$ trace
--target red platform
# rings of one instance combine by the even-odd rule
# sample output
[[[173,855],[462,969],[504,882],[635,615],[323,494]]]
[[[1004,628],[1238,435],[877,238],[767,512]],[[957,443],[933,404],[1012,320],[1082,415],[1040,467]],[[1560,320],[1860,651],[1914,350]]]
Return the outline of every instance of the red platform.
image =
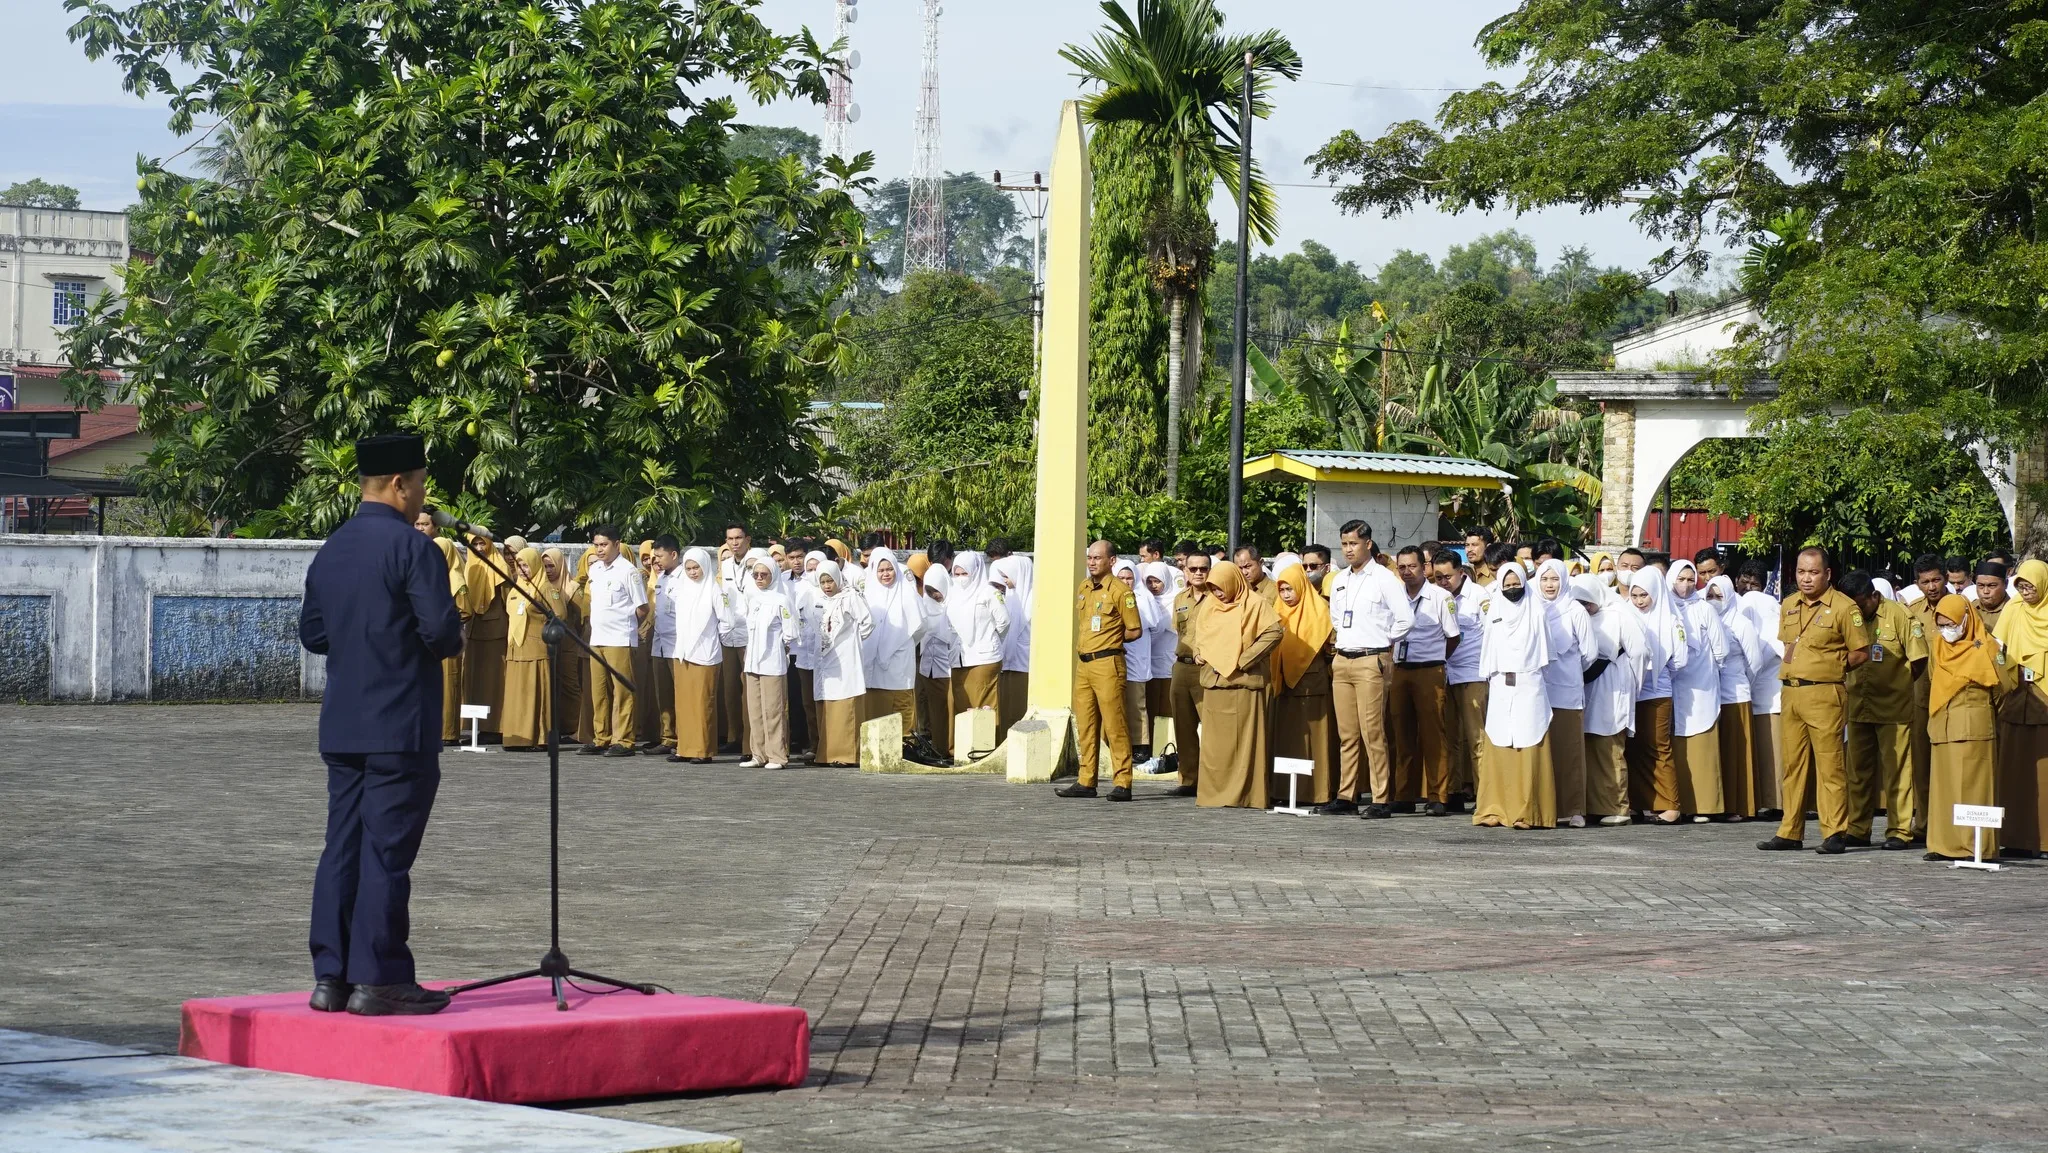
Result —
[[[497,1102],[526,1103],[800,1085],[808,1071],[809,1019],[801,1008],[670,994],[568,992],[569,1011],[556,1011],[547,979],[535,978],[461,995],[441,1014],[411,1017],[367,1017],[312,1011],[306,992],[186,1001],[182,1009],[180,1055],[236,1065]]]

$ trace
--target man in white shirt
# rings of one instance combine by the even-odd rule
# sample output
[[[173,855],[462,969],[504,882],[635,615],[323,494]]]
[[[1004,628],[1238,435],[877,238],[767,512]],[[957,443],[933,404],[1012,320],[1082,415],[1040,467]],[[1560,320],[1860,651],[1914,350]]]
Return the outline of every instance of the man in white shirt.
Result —
[[[736,630],[729,628],[721,638],[723,653],[716,694],[716,710],[719,720],[720,755],[743,752],[749,748],[744,690],[744,671],[746,646],[745,623],[741,613]],[[750,530],[735,521],[724,526],[724,555],[720,562],[720,582],[728,605],[744,605],[746,583],[745,558],[752,547]]]
[[[685,578],[680,566],[681,554],[678,540],[673,535],[662,535],[655,539],[654,554],[657,571],[652,607],[651,668],[652,690],[656,695],[660,726],[660,742],[663,750],[673,754],[676,745],[674,671],[674,661],[677,656],[677,587]]]
[[[592,660],[587,677],[592,703],[593,743],[580,750],[580,755],[634,756],[635,700],[634,692],[613,678],[604,666],[630,677],[633,653],[638,641],[640,621],[649,614],[646,585],[637,563],[621,554],[618,529],[607,524],[592,529],[592,557],[587,588],[591,646],[603,663]]]
[[[1453,811],[1463,811],[1463,804],[1475,796],[1478,765],[1484,749],[1484,729],[1488,684],[1479,667],[1484,615],[1487,608],[1487,591],[1483,577],[1474,578],[1474,570],[1489,577],[1492,569],[1481,556],[1471,567],[1459,564],[1454,554],[1440,552],[1433,566],[1436,583],[1452,597],[1461,638],[1455,648],[1447,650],[1445,673],[1449,699],[1450,794],[1454,800]]]
[[[1332,700],[1340,741],[1340,776],[1336,797],[1318,810],[1330,814],[1358,813],[1364,818],[1387,818],[1393,790],[1393,768],[1386,721],[1393,648],[1408,636],[1414,620],[1411,604],[1397,577],[1376,561],[1371,526],[1355,518],[1341,526],[1340,544],[1345,564],[1330,579],[1330,611],[1334,628],[1335,655],[1332,666]]]
[[[1449,592],[1427,580],[1422,549],[1411,545],[1397,551],[1395,570],[1409,598],[1414,624],[1406,637],[1395,645],[1395,662],[1390,691],[1389,719],[1397,763],[1395,799],[1402,802],[1420,795],[1427,816],[1446,815],[1450,788],[1449,761],[1445,744],[1449,721],[1449,696],[1445,668],[1449,655],[1462,640],[1454,599]]]

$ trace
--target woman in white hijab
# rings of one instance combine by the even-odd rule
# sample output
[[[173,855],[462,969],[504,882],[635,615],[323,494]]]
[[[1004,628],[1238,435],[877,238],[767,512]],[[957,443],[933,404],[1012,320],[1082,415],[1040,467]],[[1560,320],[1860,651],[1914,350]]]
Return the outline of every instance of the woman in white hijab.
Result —
[[[787,729],[788,714],[787,683],[790,650],[795,642],[795,615],[777,577],[777,567],[767,553],[757,550],[749,556],[744,569],[745,604],[743,614],[747,638],[743,668],[743,690],[748,714],[749,754],[740,767],[760,766],[775,770],[784,769],[789,759]]]
[[[988,580],[985,557],[977,551],[958,552],[952,565],[953,581],[945,606],[960,646],[955,678],[953,707],[958,711],[999,707],[999,679],[1006,635],[1013,623],[1002,589]]]
[[[1620,587],[1641,617],[1649,649],[1648,664],[1636,697],[1636,722],[1626,746],[1631,806],[1662,825],[1680,823],[1677,770],[1672,738],[1672,677],[1674,668],[1681,667],[1688,657],[1683,625],[1670,604],[1664,575],[1651,566],[1622,574]]]
[[[671,583],[676,623],[674,675],[676,745],[670,761],[698,764],[709,763],[716,751],[718,681],[724,658],[722,635],[740,615],[726,597],[711,553],[702,547],[686,549],[680,567],[681,579]]]
[[[1780,608],[1776,599],[1766,592],[1754,591],[1740,594],[1739,612],[1754,628],[1761,643],[1749,670],[1751,690],[1751,755],[1756,817],[1774,819],[1781,816],[1779,738],[1782,684],[1780,677],[1784,643],[1779,639]]]
[[[1673,729],[1680,811],[1691,815],[1694,822],[1704,822],[1724,812],[1717,726],[1720,715],[1721,664],[1729,650],[1729,640],[1716,609],[1699,596],[1697,571],[1691,561],[1674,560],[1667,577],[1667,587],[1681,616],[1687,661],[1673,672]]]
[[[792,581],[789,595],[792,609],[797,618],[796,639],[792,654],[794,690],[804,710],[805,730],[810,752],[815,760],[819,727],[817,699],[815,695],[815,670],[817,666],[819,614],[822,608],[822,597],[818,590],[816,574],[819,566],[827,561],[824,551],[813,550],[804,554],[802,574]]]
[[[1545,612],[1538,600],[1530,595],[1528,570],[1519,561],[1508,561],[1500,567],[1485,624],[1479,670],[1489,680],[1485,733],[1489,746],[1472,822],[1485,827],[1550,828],[1556,825],[1554,781],[1545,745],[1553,714],[1545,687],[1544,669],[1552,660]]]
[[[1636,721],[1636,695],[1649,671],[1651,647],[1643,618],[1598,572],[1574,578],[1572,592],[1591,616],[1597,653],[1585,687],[1585,707],[1582,718],[1585,741],[1588,817],[1597,817],[1602,825],[1614,826],[1630,824],[1625,746]]]
[[[817,569],[817,653],[813,692],[818,701],[819,727],[814,762],[820,766],[847,767],[858,763],[858,706],[866,690],[861,644],[875,627],[864,599],[848,585],[837,562],[822,562]]]
[[[1764,645],[1750,617],[1741,610],[1741,602],[1728,575],[1717,576],[1710,581],[1702,597],[1717,611],[1731,643],[1720,666],[1721,714],[1718,725],[1724,807],[1729,821],[1739,821],[1755,816],[1757,809],[1753,765],[1752,668],[1763,659]]]
[[[925,626],[920,596],[913,578],[891,549],[877,547],[870,555],[864,596],[874,627],[862,642],[864,673],[867,686],[861,718],[863,722],[894,712],[901,718],[903,736],[907,739],[915,726],[915,686],[918,658],[916,643]]]
[[[1005,733],[1028,712],[1028,689],[1034,578],[1032,560],[1028,557],[1012,553],[989,564],[990,581],[1002,588],[1012,623],[1003,638],[1003,654],[998,693],[998,732]]]
[[[1136,565],[1127,559],[1119,558],[1112,565],[1112,574],[1131,589],[1139,611],[1141,634],[1137,640],[1125,642],[1125,713],[1129,740],[1135,762],[1142,763],[1150,759],[1151,715],[1147,707],[1154,631],[1159,625],[1157,614],[1138,577]]]
[[[1585,703],[1585,675],[1597,658],[1597,644],[1590,617],[1572,593],[1572,579],[1564,561],[1552,557],[1538,564],[1536,576],[1537,593],[1542,602],[1551,657],[1542,674],[1552,714],[1549,737],[1557,821],[1574,828],[1584,827],[1588,807],[1583,719]]]
[[[1153,719],[1173,717],[1172,686],[1179,638],[1175,629],[1173,603],[1176,592],[1174,585],[1175,572],[1165,561],[1145,563],[1139,570],[1142,587],[1136,589],[1147,639],[1151,646],[1151,675],[1146,687],[1147,712]],[[1148,599],[1156,617],[1147,617],[1144,612]]]
[[[958,653],[958,642],[945,611],[945,601],[952,583],[951,573],[940,565],[931,565],[922,580],[921,608],[924,614],[924,631],[919,647],[917,690],[923,703],[922,713],[926,720],[928,737],[940,753],[951,756],[953,707],[952,676]]]

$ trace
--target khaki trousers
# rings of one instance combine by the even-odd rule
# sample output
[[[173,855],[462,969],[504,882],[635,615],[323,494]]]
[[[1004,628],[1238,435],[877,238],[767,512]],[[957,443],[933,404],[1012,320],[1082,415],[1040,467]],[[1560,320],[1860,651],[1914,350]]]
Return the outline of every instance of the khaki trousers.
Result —
[[[1401,802],[1419,799],[1445,803],[1451,791],[1446,737],[1450,721],[1450,694],[1443,666],[1405,667],[1396,665],[1392,672],[1389,707],[1397,769],[1394,799]]]
[[[938,751],[950,756],[952,752],[952,720],[954,713],[952,702],[952,677],[932,678],[919,674],[917,678],[918,707],[922,718],[922,729]]]
[[[1585,738],[1583,732],[1583,709],[1554,708],[1548,738],[1554,799],[1553,806],[1554,821],[1583,816],[1587,813],[1589,796]]]
[[[789,759],[786,727],[787,705],[786,676],[742,673],[750,740],[748,751],[752,758],[765,764],[787,764]]]
[[[1870,837],[1876,808],[1884,807],[1888,815],[1888,835],[1895,833],[1901,839],[1910,839],[1910,831],[1920,819],[1911,759],[1912,732],[1909,723],[1875,723],[1850,721],[1847,727],[1847,763],[1849,771],[1849,835],[1866,838]]]
[[[1627,741],[1628,787],[1631,806],[1639,810],[1662,812],[1680,810],[1677,761],[1673,741],[1673,702],[1667,696],[1636,701],[1636,728]]]
[[[1609,735],[1589,735],[1585,737],[1586,816],[1590,818],[1625,815],[1629,811],[1625,755],[1626,731]]]
[[[1914,705],[1908,719],[1911,738],[1911,771],[1913,795],[1923,803],[1912,812],[1910,836],[1924,838],[1930,814],[1925,800],[1930,797],[1930,779],[1932,756],[1928,733],[1929,678],[1923,675],[1914,680]],[[1893,830],[1902,828],[1895,817],[1889,822],[1888,837]]]
[[[1451,702],[1451,793],[1476,798],[1477,784],[1488,743],[1485,738],[1484,725],[1488,699],[1488,683],[1484,680],[1448,686]]]
[[[1843,739],[1846,690],[1841,684],[1787,685],[1783,688],[1781,722],[1783,758],[1780,794],[1785,812],[1777,836],[1802,841],[1805,827],[1805,810],[1800,801],[1813,787],[1823,838],[1850,832],[1850,780]]]
[[[1199,666],[1182,662],[1176,659],[1171,682],[1172,714],[1174,718],[1174,736],[1178,767],[1178,781],[1181,786],[1196,786],[1199,781],[1201,747],[1200,742],[1200,709],[1204,694],[1199,678]]]
[[[1783,808],[1779,792],[1781,781],[1780,735],[1782,727],[1780,713],[1753,713],[1751,733],[1752,741],[1752,765],[1757,812]]]
[[[593,660],[590,664],[588,681],[592,707],[593,743],[599,747],[613,745],[629,746],[633,744],[636,712],[635,694],[612,677],[602,665]],[[630,676],[633,663],[633,648],[624,646],[593,646],[594,651],[612,668]]]
[[[1387,732],[1388,691],[1392,661],[1386,652],[1353,658],[1335,654],[1332,663],[1332,700],[1340,743],[1340,771],[1337,795],[1347,799],[1389,803],[1393,800],[1393,767]],[[1361,795],[1367,786],[1371,795]]]
[[[673,749],[677,739],[674,672],[675,660],[668,658],[652,660],[652,686],[658,708],[659,740],[663,746]]]
[[[1029,675],[1027,671],[1002,670],[999,675],[997,708],[998,712],[998,741],[1005,739],[1010,728],[1023,718],[1028,710],[1028,695]]]
[[[1127,681],[1125,687],[1125,714],[1128,736],[1133,749],[1150,747],[1150,714],[1147,704],[1146,681]]]
[[[1107,742],[1112,756],[1115,787],[1129,788],[1133,779],[1133,758],[1125,716],[1125,662],[1121,654],[1099,660],[1079,662],[1075,681],[1073,708],[1077,730],[1077,750],[1079,758],[1079,785],[1093,788],[1099,776],[1101,743]]]

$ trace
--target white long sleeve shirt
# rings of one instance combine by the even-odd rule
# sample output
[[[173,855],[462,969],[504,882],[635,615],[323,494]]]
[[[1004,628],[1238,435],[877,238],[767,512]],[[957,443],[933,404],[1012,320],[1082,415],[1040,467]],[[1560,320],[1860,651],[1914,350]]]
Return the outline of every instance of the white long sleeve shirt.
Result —
[[[1330,608],[1335,635],[1335,646],[1340,652],[1390,648],[1408,635],[1413,625],[1413,610],[1405,588],[1394,572],[1370,559],[1364,566],[1356,569],[1345,567],[1337,570],[1331,581]]]
[[[744,616],[747,638],[743,672],[764,676],[782,676],[788,673],[790,651],[796,639],[795,617],[787,597],[775,590],[758,591],[746,602]]]
[[[958,637],[958,667],[971,667],[1000,663],[1004,654],[1004,637],[1011,626],[1012,618],[1001,590],[992,585],[985,584],[975,591],[971,612],[971,625],[968,635]]]

